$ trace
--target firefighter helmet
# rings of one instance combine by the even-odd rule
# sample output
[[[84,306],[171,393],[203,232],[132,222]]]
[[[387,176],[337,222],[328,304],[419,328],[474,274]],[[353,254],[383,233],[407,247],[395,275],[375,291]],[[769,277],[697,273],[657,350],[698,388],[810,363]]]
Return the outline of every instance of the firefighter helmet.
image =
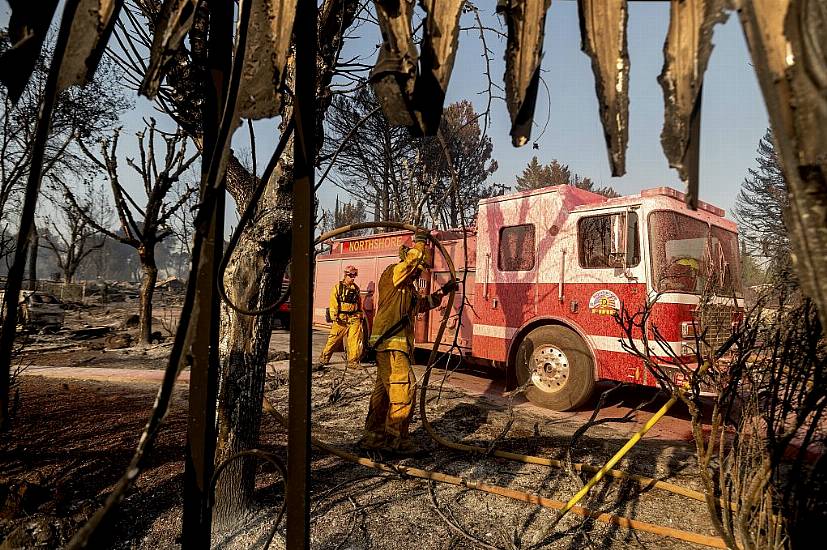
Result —
[[[428,269],[432,268],[432,258],[430,250],[426,248],[417,246],[406,249],[404,259],[412,263],[416,263],[418,269]]]

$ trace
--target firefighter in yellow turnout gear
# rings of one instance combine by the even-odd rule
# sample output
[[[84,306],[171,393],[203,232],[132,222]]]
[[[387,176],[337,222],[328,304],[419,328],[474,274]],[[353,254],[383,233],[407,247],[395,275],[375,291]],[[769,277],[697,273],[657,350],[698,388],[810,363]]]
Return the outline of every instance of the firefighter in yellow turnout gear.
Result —
[[[328,339],[319,359],[319,363],[324,364],[328,363],[337,344],[344,339],[347,355],[347,364],[351,366],[359,365],[364,346],[364,340],[362,316],[362,301],[359,287],[354,282],[358,272],[357,268],[351,265],[345,268],[343,280],[336,284],[331,291],[329,307],[329,312],[332,324]]]
[[[457,288],[457,281],[450,282],[428,297],[421,298],[414,283],[424,268],[431,267],[430,253],[425,247],[425,236],[417,235],[413,248],[402,247],[399,262],[386,268],[380,278],[378,286],[379,301],[369,342],[376,349],[377,367],[377,376],[368,411],[364,435],[357,445],[365,450],[381,450],[401,455],[415,454],[419,449],[409,440],[409,424],[414,410],[416,394],[416,380],[411,367],[411,358],[414,348],[414,324],[416,314],[436,307],[447,293]]]

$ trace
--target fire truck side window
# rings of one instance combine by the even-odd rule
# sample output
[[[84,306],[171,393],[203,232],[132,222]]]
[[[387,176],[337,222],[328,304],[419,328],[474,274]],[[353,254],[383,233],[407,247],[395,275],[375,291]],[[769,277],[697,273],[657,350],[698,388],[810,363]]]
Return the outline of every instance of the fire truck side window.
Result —
[[[533,269],[535,264],[535,227],[531,224],[527,224],[500,228],[498,263],[499,271],[528,271]]]
[[[597,216],[585,217],[578,222],[578,239],[579,261],[582,268],[615,268],[624,267],[624,254],[612,254],[613,224],[617,226],[617,221],[623,218],[618,214],[608,214]],[[637,214],[633,212],[628,212],[628,222],[630,226],[630,231],[634,236],[631,261],[628,267],[634,267],[640,263],[640,246]],[[616,241],[619,236],[615,235]]]

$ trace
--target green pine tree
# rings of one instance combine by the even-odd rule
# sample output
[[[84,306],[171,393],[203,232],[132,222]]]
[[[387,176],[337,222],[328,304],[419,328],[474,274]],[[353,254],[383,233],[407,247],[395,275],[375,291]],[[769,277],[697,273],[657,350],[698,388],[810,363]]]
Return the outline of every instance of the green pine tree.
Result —
[[[573,185],[579,188],[603,195],[609,198],[621,196],[611,186],[595,187],[594,181],[587,177],[583,177],[571,171],[568,165],[562,164],[556,159],[545,165],[541,164],[535,155],[522,173],[517,176],[516,191],[523,191],[558,185]]]

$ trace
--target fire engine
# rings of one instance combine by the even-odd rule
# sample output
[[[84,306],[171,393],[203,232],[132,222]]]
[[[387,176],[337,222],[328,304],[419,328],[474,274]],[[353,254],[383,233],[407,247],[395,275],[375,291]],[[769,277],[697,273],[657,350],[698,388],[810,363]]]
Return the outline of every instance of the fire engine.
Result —
[[[454,310],[440,348],[507,369],[508,378],[526,386],[526,396],[533,403],[556,410],[568,410],[585,404],[600,378],[653,386],[658,383],[638,358],[624,351],[621,341],[624,336],[616,317],[622,307],[631,312],[642,310],[648,302],[651,308],[647,333],[654,326],[677,358],[693,359],[697,330],[704,330],[705,338],[723,340],[731,334],[732,324],[743,304],[736,223],[725,218],[723,209],[701,202],[697,211],[686,208],[683,193],[667,187],[648,189],[634,195],[610,198],[565,184],[480,200],[474,228],[433,232],[452,257],[459,278],[465,281],[454,302]],[[371,320],[377,300],[375,287],[384,268],[398,260],[399,245],[411,243],[410,232],[395,232],[333,240],[328,250],[317,257],[315,273],[314,324],[323,325],[330,287],[341,277],[343,265],[357,266],[366,315]],[[418,317],[415,329],[417,346],[432,348],[446,304]],[[445,260],[435,251],[433,269],[418,282],[423,294],[444,284],[450,276]],[[718,291],[714,300],[705,299],[712,284]],[[673,367],[669,371],[678,383],[681,369]]]

